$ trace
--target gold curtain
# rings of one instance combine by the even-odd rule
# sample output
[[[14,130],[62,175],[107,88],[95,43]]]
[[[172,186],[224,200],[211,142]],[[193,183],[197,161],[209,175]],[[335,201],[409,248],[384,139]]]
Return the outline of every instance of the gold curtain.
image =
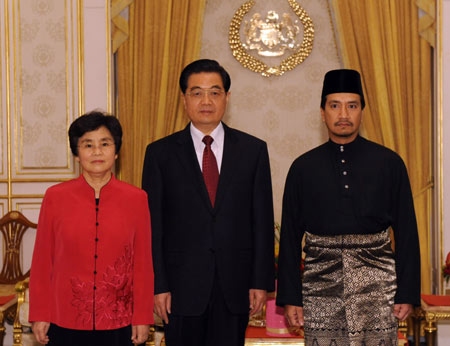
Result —
[[[119,160],[119,178],[136,186],[141,186],[141,177],[145,148],[147,144],[183,128],[187,123],[178,85],[178,78],[183,67],[197,58],[200,50],[205,0],[170,0],[158,1],[134,0],[129,9],[129,38],[118,48],[116,60],[117,64],[118,115],[124,130],[123,143]]]
[[[125,10],[134,0],[111,0],[111,20],[113,25],[112,38],[112,52],[115,53],[120,46],[126,41],[129,35],[129,25],[127,19],[121,16],[121,12]]]
[[[432,44],[434,35],[430,33],[430,17],[434,18],[433,1],[420,0],[416,2],[409,0],[333,0],[332,4],[335,15],[341,53],[345,67],[358,70],[362,73],[364,91],[367,103],[363,118],[363,133],[370,139],[394,150],[403,158],[407,167],[411,182],[418,224],[421,256],[422,293],[431,293],[430,235],[432,194],[432,48],[426,37],[431,38]],[[419,17],[418,4],[423,11],[429,9],[425,21],[419,31]]]

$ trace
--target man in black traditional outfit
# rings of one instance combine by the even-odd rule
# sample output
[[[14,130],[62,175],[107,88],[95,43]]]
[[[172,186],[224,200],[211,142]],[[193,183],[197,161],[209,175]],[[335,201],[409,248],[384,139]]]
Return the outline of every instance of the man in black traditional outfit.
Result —
[[[380,145],[362,138],[358,133],[365,104],[360,76],[357,71],[341,69],[330,71],[325,75],[321,103],[321,115],[328,129],[329,141],[297,158],[292,165],[288,174],[284,191],[278,279],[277,304],[285,307],[285,314],[291,326],[304,326],[306,345],[323,346],[340,345],[397,345],[397,330],[398,320],[404,320],[412,311],[414,305],[420,305],[420,257],[417,227],[411,190],[406,168],[401,158],[394,152]],[[300,277],[301,245],[305,234],[305,273]],[[394,232],[395,248],[392,252],[389,228]]]

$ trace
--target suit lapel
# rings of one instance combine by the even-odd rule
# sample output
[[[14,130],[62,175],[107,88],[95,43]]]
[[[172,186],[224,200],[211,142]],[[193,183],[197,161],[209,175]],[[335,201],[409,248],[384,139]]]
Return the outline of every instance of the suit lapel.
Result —
[[[239,161],[240,153],[238,145],[238,139],[235,133],[232,131],[235,131],[224,124],[223,125],[225,133],[222,161],[219,180],[214,210],[218,210],[225,194],[230,183],[232,178],[236,171],[237,163]]]
[[[190,132],[190,122],[185,129],[180,133],[180,136],[177,141],[179,148],[177,151],[177,155],[185,169],[186,173],[191,179],[195,187],[208,207],[209,210],[212,211],[212,207],[203,177],[198,161]]]

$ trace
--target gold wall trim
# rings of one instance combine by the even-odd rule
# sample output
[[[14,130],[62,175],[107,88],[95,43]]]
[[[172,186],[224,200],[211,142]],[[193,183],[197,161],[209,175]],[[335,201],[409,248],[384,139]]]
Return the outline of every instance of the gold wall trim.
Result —
[[[437,101],[438,109],[437,108],[438,116],[438,138],[439,154],[438,158],[439,182],[439,204],[438,208],[439,236],[440,260],[438,270],[440,270],[442,265],[444,262],[444,255],[443,244],[444,238],[443,205],[444,207],[443,184],[443,80],[443,64],[442,41],[442,37],[443,33],[442,28],[442,11],[443,7],[442,0],[439,0],[438,17],[439,36],[438,55],[438,103]],[[440,293],[443,294],[444,290],[444,282],[441,274],[439,271],[440,285]]]
[[[18,83],[18,67],[20,70],[20,49],[18,53],[18,45],[20,47],[20,38],[17,37],[16,28],[16,16],[19,17],[20,13],[18,7],[16,12],[16,0],[13,0],[12,5],[12,20],[13,26],[12,30],[13,36],[12,35],[13,41],[12,43],[13,47],[13,79],[12,79],[14,87],[14,128],[15,168],[15,173],[19,171],[18,166],[19,162],[18,157],[18,118],[18,97],[20,96],[17,89],[20,89],[20,83]],[[20,21],[18,17],[17,22],[20,26]],[[20,0],[18,0],[18,6],[19,6]],[[9,166],[12,167],[12,162]],[[20,128],[22,125],[20,122]]]
[[[19,33],[17,37],[14,33],[14,81],[15,91],[14,95],[15,103],[15,122],[14,126],[15,134],[15,162],[16,166],[15,175],[19,170],[19,163],[18,154],[20,157],[20,164],[22,167],[23,157],[23,103],[22,84],[18,79],[22,74],[22,54],[21,23],[20,17],[21,15],[20,4],[20,0],[18,0],[17,9],[17,25]],[[18,134],[20,131],[20,144]],[[16,31],[16,26],[15,24],[13,30]],[[20,121],[18,123],[18,117],[20,117]],[[19,111],[17,110],[17,106],[19,107]],[[19,144],[21,149],[19,151]],[[18,73],[16,72],[18,69]]]
[[[75,117],[76,111],[78,111],[78,106],[75,105],[75,90],[74,86],[75,74],[75,68],[74,43],[73,36],[74,16],[73,11],[74,5],[73,0],[70,0],[70,12],[71,34],[70,40],[71,48],[71,64],[72,86],[72,114],[74,119]],[[67,128],[69,128],[70,120],[71,119],[67,119]],[[79,30],[77,28],[77,36]],[[78,103],[79,105],[79,101],[78,99]],[[75,171],[75,167],[74,165],[74,169]],[[79,80],[78,83],[79,85]]]
[[[69,170],[70,172],[70,165],[68,162],[66,165],[62,166],[27,166],[21,165],[20,169],[23,171],[19,171],[15,172],[17,176],[18,175],[24,175],[33,174],[33,171],[38,170]],[[48,174],[45,172],[40,172],[38,174]],[[31,172],[25,171],[23,170],[31,170]],[[56,173],[53,173],[54,174],[60,174],[60,172]],[[49,174],[53,174],[52,173],[48,173]]]
[[[34,179],[28,178],[12,178],[11,181],[13,183],[24,183],[43,182],[56,182],[54,183],[68,181],[74,179],[74,177],[71,177],[67,178],[32,178]],[[0,179],[0,183],[5,183],[9,181],[6,179]]]
[[[41,202],[18,202],[14,205],[16,205],[16,210],[20,211],[21,212],[26,209],[27,210],[40,210]],[[30,206],[35,206],[35,208],[30,208]],[[28,208],[25,207],[29,206],[28,207]]]
[[[55,171],[57,172],[45,171],[52,168],[44,167],[36,167],[32,169],[36,169],[35,170],[41,169],[41,171],[37,172],[33,171],[23,172],[18,172],[14,175],[17,177],[18,176],[39,176],[46,175],[46,176],[63,175],[76,174],[76,173],[75,169],[66,171]],[[54,179],[49,178],[52,180]]]
[[[1,150],[0,157],[1,162],[0,167],[0,175],[1,177],[5,173],[3,169],[6,162],[6,166],[8,163],[8,161],[5,161],[4,150],[5,139],[4,132],[4,123],[3,102],[3,83],[0,83],[0,140],[0,146]],[[1,57],[2,39],[0,34],[0,81],[3,81],[3,63]]]
[[[84,90],[85,92],[84,83],[84,9],[83,11],[84,1],[82,0],[77,0],[77,42],[78,64],[78,111],[79,111],[78,115],[84,114],[85,110],[85,97]]]
[[[107,112],[111,114],[113,109],[112,92],[112,87],[111,64],[112,57],[111,44],[111,9],[110,0],[105,0],[106,20],[106,56],[107,62],[106,60],[107,76]]]
[[[10,52],[9,29],[9,17],[8,19],[9,11],[9,0],[4,1],[5,29],[5,72],[6,94],[6,113],[7,123],[7,172],[8,210],[12,210],[12,202],[10,196],[12,192],[12,187],[11,178],[12,174],[11,161],[11,120],[11,104],[10,75]]]
[[[71,110],[70,105],[70,94],[69,81],[72,81],[72,89],[73,91],[73,77],[71,80],[69,77],[69,66],[73,67],[73,48],[72,39],[73,33],[69,39],[69,27],[71,28],[70,33],[72,33],[73,29],[73,17],[72,13],[73,11],[72,2],[70,2],[70,12],[68,9],[68,0],[65,0],[65,24],[66,22],[65,31],[65,56],[66,66],[65,70],[66,86],[66,130],[69,127]],[[70,167],[70,159],[71,161],[70,152],[70,146],[67,140],[67,161]],[[72,59],[69,60],[69,51],[72,51]],[[74,166],[72,161],[72,167],[74,171]],[[74,100],[72,98],[72,103]]]
[[[35,211],[35,210],[39,211],[41,206],[42,201],[36,202],[38,201],[34,202],[16,202],[15,205],[15,210],[17,210],[23,213],[24,213],[25,210],[30,211]],[[37,222],[39,220],[36,220],[36,224]]]
[[[44,194],[11,194],[11,196],[10,197],[6,195],[0,195],[0,199],[7,199],[10,201],[12,201],[12,199],[25,198],[43,198],[44,196]],[[12,207],[8,209],[13,211]]]

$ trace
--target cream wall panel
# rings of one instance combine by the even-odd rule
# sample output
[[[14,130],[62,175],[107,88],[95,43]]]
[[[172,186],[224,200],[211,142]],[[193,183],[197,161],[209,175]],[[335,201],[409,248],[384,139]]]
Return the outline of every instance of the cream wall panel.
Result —
[[[43,176],[72,177],[75,173],[74,161],[70,154],[67,138],[67,129],[72,120],[78,116],[78,85],[80,68],[78,62],[78,33],[80,24],[78,21],[76,1],[72,0],[16,0],[15,23],[13,34],[13,61],[14,75],[11,88],[14,92],[12,98],[15,108],[12,112],[13,170],[13,177],[30,177]]]
[[[112,93],[111,76],[111,62],[109,22],[108,0],[97,0],[93,1],[85,1],[84,8],[84,31],[85,43],[84,47],[85,67],[85,110],[88,111],[95,109],[99,109],[110,112],[112,111],[112,102],[111,97]]]
[[[68,108],[69,98],[68,91],[74,88],[73,84],[68,87],[69,58],[69,52],[74,47],[68,38],[68,34],[72,27],[71,9],[66,13],[65,6],[67,1],[38,1],[20,0],[18,4],[18,19],[14,41],[16,52],[14,56],[15,74],[15,85],[17,105],[15,112],[15,158],[16,164],[15,175],[30,173],[34,171],[61,172],[73,172],[73,162],[69,154],[65,132],[69,121],[74,118],[74,112]]]
[[[0,183],[0,196],[6,196],[8,193],[8,187],[6,183]]]
[[[16,182],[12,184],[12,188],[13,196],[22,195],[43,195],[43,194],[47,189],[49,187],[55,184],[55,182],[35,182],[31,181],[29,182]]]
[[[13,202],[14,210],[18,210],[19,211],[23,214],[31,221],[35,223],[39,222],[38,221],[39,214],[40,208],[42,202],[42,198],[14,198]]]
[[[231,95],[227,113],[224,120],[227,124],[261,138],[268,143],[272,174],[275,212],[275,220],[280,222],[283,189],[287,172],[294,159],[303,153],[327,140],[327,134],[321,120],[319,107],[323,76],[328,70],[340,67],[327,0],[299,0],[298,2],[306,11],[314,22],[315,32],[314,46],[311,55],[299,66],[279,77],[265,77],[244,68],[235,60],[228,45],[228,35],[229,25],[235,12],[246,1],[242,0],[208,0],[205,11],[201,58],[217,59],[231,75]],[[256,0],[256,4],[243,20],[249,20],[254,13],[258,12],[265,18],[269,10],[275,10],[281,18],[283,12],[297,18],[286,0]],[[279,59],[268,64],[279,65]],[[271,60],[263,59],[267,63]],[[281,58],[287,58],[288,54]]]

